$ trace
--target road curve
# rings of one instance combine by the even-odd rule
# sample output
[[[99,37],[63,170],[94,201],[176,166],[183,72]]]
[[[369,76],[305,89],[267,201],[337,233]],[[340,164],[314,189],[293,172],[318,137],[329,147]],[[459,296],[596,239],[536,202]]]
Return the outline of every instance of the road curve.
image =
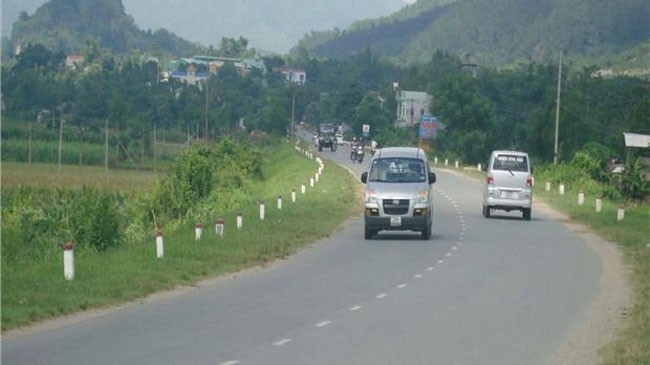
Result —
[[[503,214],[487,220],[480,215],[480,184],[449,171],[436,170],[434,227],[431,240],[421,240],[419,234],[406,232],[384,233],[369,241],[363,240],[363,219],[359,217],[346,222],[342,229],[289,259],[251,273],[233,276],[202,285],[181,295],[172,295],[111,311],[84,321],[2,336],[2,364],[210,364],[214,365],[259,364],[546,364],[574,324],[580,322],[585,309],[598,293],[598,280],[601,269],[598,255],[584,245],[579,237],[541,212],[534,211],[531,222],[521,220],[517,213]],[[367,166],[367,159],[362,165],[349,163],[349,147],[343,146],[336,152],[322,152],[321,156],[345,164],[358,174]]]

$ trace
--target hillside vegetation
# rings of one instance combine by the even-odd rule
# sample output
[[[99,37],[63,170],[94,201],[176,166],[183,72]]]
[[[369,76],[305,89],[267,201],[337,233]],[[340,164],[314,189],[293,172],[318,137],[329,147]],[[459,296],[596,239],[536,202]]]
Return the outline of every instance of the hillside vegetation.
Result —
[[[617,1],[559,0],[497,0],[493,1],[475,0],[461,0],[447,4],[437,0],[425,1],[421,0],[414,5],[406,8],[389,17],[357,24],[344,31],[332,31],[324,35],[315,32],[302,39],[299,46],[310,50],[318,57],[345,57],[366,47],[379,54],[411,63],[428,61],[435,49],[444,49],[461,56],[469,55],[473,61],[482,64],[501,65],[524,61],[546,62],[557,58],[559,48],[567,50],[568,55],[592,58],[619,53],[634,47],[650,38],[650,27],[647,20],[650,15],[650,3],[644,0]]]
[[[136,26],[132,17],[126,14],[121,0],[96,0],[91,2],[80,0],[51,0],[39,8],[31,16],[26,13],[22,13],[19,20],[15,22],[11,35],[10,44],[3,44],[4,56],[18,45],[38,44],[67,53],[78,53],[84,49],[89,38],[96,40],[102,47],[110,49],[113,53],[128,53],[135,50],[148,51],[154,55],[159,56],[166,54],[178,55],[196,52],[198,46],[163,29],[155,31],[142,31]]]

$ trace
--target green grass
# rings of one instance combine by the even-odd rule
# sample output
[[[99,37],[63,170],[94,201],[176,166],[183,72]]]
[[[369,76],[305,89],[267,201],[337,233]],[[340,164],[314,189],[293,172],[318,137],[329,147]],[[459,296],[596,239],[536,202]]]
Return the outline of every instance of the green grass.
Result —
[[[284,258],[320,238],[327,236],[341,224],[355,209],[357,182],[346,170],[332,163],[326,162],[324,173],[313,189],[308,186],[306,195],[300,194],[300,184],[309,180],[317,170],[317,163],[300,154],[288,144],[266,158],[264,166],[266,179],[250,187],[255,195],[267,200],[265,221],[259,221],[259,208],[257,204],[241,207],[244,218],[244,228],[240,231],[235,228],[235,211],[224,212],[225,236],[219,239],[215,234],[213,216],[203,222],[203,239],[195,242],[193,222],[171,231],[164,231],[164,258],[156,259],[153,229],[146,242],[131,242],[103,253],[86,250],[75,252],[75,280],[65,281],[63,275],[62,253],[50,254],[40,260],[25,261],[2,265],[2,331],[65,314],[127,302],[155,292],[193,283],[197,281]],[[278,195],[284,195],[283,210],[277,210],[276,200]],[[290,191],[294,186],[297,190],[297,203],[291,204]]]

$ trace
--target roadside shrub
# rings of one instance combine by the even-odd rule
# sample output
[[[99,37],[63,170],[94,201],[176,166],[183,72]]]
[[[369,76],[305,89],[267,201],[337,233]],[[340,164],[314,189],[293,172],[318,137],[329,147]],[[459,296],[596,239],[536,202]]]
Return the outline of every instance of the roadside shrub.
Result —
[[[119,244],[122,240],[123,233],[121,221],[119,213],[119,205],[124,201],[119,193],[107,192],[103,192],[93,189],[85,188],[78,192],[71,192],[71,197],[74,201],[70,208],[69,217],[69,226],[72,233],[74,242],[78,245],[87,247],[91,247],[99,251],[104,251]]]

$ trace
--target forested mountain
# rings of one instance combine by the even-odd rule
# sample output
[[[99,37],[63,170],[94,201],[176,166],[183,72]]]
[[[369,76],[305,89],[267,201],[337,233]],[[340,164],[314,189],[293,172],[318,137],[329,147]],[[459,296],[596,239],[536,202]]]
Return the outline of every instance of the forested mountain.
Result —
[[[248,39],[254,48],[285,54],[305,34],[311,31],[347,27],[356,20],[374,18],[393,13],[412,0],[332,0],[324,1],[278,0],[271,1],[263,0],[196,0],[191,2],[174,0],[122,0],[126,13],[133,17],[135,23],[140,29],[147,30],[165,29],[183,38],[206,46],[218,44],[222,37],[235,38],[242,36]],[[11,26],[23,11],[31,14],[47,0],[2,0],[2,30],[5,37],[11,33]],[[87,0],[86,3],[93,4],[93,0]]]
[[[469,55],[473,61],[481,64],[504,65],[523,60],[544,61],[557,58],[558,50],[563,47],[569,55],[591,58],[617,53],[633,48],[650,38],[650,3],[646,0],[491,0],[459,0],[445,5],[437,0],[421,0],[389,17],[370,22],[361,22],[343,31],[315,32],[301,40],[300,45],[320,57],[343,57],[367,47],[380,55],[396,58],[408,62],[427,62],[435,49],[445,49],[460,56]]]
[[[79,53],[84,49],[89,38],[94,38],[102,48],[106,48],[115,53],[127,53],[131,51],[145,51],[152,55],[158,56],[164,54],[180,55],[195,52],[199,47],[163,29],[154,32],[148,31],[142,31],[136,26],[132,17],[126,14],[121,0],[96,0],[92,1],[76,0],[52,0],[41,6],[31,17],[26,13],[22,13],[20,18],[14,25],[10,42],[9,49],[13,49],[19,45],[34,44],[41,44],[48,48],[69,53]]]

